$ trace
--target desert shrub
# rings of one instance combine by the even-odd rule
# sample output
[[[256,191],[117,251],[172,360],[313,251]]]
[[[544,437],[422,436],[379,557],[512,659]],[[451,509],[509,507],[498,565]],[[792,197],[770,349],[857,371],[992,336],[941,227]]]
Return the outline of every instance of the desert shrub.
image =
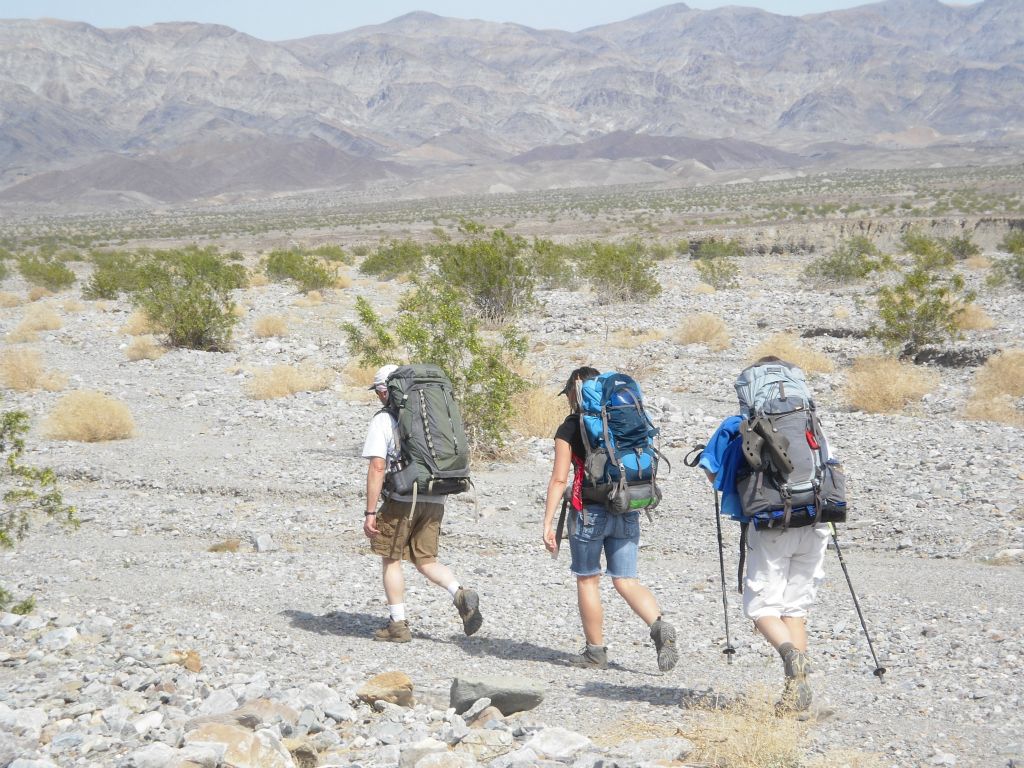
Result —
[[[6,279],[10,274],[10,270],[5,260],[0,259],[0,281]]]
[[[343,368],[342,372],[347,383],[354,388],[361,390],[366,391],[370,388],[374,381],[375,373],[378,366],[360,364],[357,359],[350,359]]]
[[[22,256],[18,261],[19,271],[26,281],[34,285],[43,287],[51,291],[59,291],[72,285],[75,281],[75,274],[61,261],[33,256]]]
[[[62,327],[61,319],[49,304],[38,304],[29,307],[20,323],[12,331],[9,335],[9,340],[13,342],[32,341],[36,339],[39,331],[56,330]]]
[[[891,257],[881,254],[871,240],[862,236],[856,236],[835,248],[831,254],[814,259],[804,270],[805,276],[814,282],[845,284],[862,280],[875,272],[893,268],[894,264]]]
[[[134,433],[134,421],[126,405],[97,391],[76,391],[63,396],[57,403],[45,422],[44,427],[45,434],[52,439],[82,442],[97,442],[130,438]]]
[[[1020,229],[1013,229],[1006,235],[1000,245],[1001,250],[1008,253],[1024,253],[1024,230]]]
[[[271,337],[282,337],[286,335],[288,331],[288,324],[286,319],[278,315],[266,315],[256,319],[253,325],[254,334],[258,337],[264,338]]]
[[[718,289],[725,289],[738,287],[739,266],[735,261],[736,257],[743,255],[743,248],[737,240],[721,241],[711,240],[703,242],[699,245],[695,256],[694,265],[703,283]]]
[[[962,261],[981,253],[981,249],[973,242],[969,236],[964,235],[944,239],[940,242],[953,256],[955,260]]]
[[[1018,230],[1013,230],[1005,237],[999,247],[1009,255],[994,260],[991,273],[988,279],[989,284],[995,286],[1008,284],[1019,290],[1024,289],[1024,231]]]
[[[249,271],[247,277],[247,286],[251,288],[258,287],[262,287],[267,285],[271,282],[264,272],[260,271]]]
[[[27,535],[32,518],[38,514],[70,525],[77,525],[74,508],[65,504],[53,469],[29,466],[21,463],[26,446],[25,438],[30,428],[29,415],[22,411],[13,410],[0,413],[0,485],[3,490],[3,504],[0,508],[0,547],[9,549]],[[6,608],[13,596],[0,585],[0,609]],[[30,606],[31,598],[21,604],[19,611]]]
[[[903,236],[902,241],[904,248],[912,257],[914,268],[929,271],[943,270],[951,268],[955,262],[955,257],[943,241],[933,239],[912,230]]]
[[[604,301],[626,301],[645,302],[661,294],[662,288],[655,277],[654,264],[639,241],[633,240],[622,244],[593,242],[582,245],[580,252],[580,272]]]
[[[353,256],[345,251],[340,245],[332,244],[325,244],[312,250],[312,255],[327,261],[342,263],[350,265],[354,264],[355,260]]]
[[[327,266],[317,257],[299,250],[274,250],[265,259],[264,267],[267,275],[272,279],[278,281],[290,280],[296,283],[304,294],[314,290],[322,290],[333,286],[337,276],[336,269]]]
[[[170,346],[206,350],[222,350],[227,349],[237,318],[233,313],[234,304],[229,291],[245,284],[245,269],[239,264],[229,264],[212,249],[190,248],[178,253],[168,252],[151,260],[143,267],[142,288],[133,294],[132,301],[166,337]]]
[[[957,322],[959,308],[973,301],[975,294],[965,289],[963,278],[946,270],[953,262],[952,254],[931,239],[908,236],[904,241],[912,244],[913,267],[904,273],[901,283],[880,288],[877,297],[878,319],[869,326],[869,333],[882,342],[888,351],[902,350],[901,356],[912,355],[924,346],[959,338],[960,333]]]
[[[653,243],[647,246],[647,253],[654,261],[663,261],[673,257],[677,254],[674,246],[666,243]]]
[[[4,291],[0,291],[0,308],[10,308],[19,306],[25,303],[24,299],[16,294]]]
[[[1024,427],[1024,403],[1020,402],[1024,395],[1024,350],[1006,350],[990,358],[976,375],[973,393],[966,406],[965,414],[968,418],[1005,423]]]
[[[992,264],[991,260],[987,257],[983,255],[977,255],[966,258],[963,263],[966,268],[973,270],[982,270],[990,268]]]
[[[680,256],[680,257],[689,255],[691,251],[691,246],[689,241],[685,239],[678,240],[674,246],[676,255]]]
[[[529,437],[551,438],[568,413],[565,399],[557,397],[557,389],[542,387],[530,387],[514,395],[512,399],[513,414],[511,426],[518,434]]]
[[[995,327],[995,323],[992,319],[984,310],[973,303],[971,303],[958,308],[956,315],[956,321],[957,327],[961,330],[986,330]]]
[[[353,283],[351,276],[345,272],[337,273],[332,287],[339,289],[346,289],[351,287]]]
[[[712,259],[717,258],[736,259],[744,256],[745,252],[743,246],[739,241],[734,239],[726,240],[712,240],[700,242],[695,253],[695,258],[700,259]]]
[[[44,298],[48,298],[54,295],[54,292],[42,286],[34,285],[29,288],[27,293],[27,297],[30,302],[36,302]]]
[[[255,399],[274,399],[288,396],[301,392],[321,391],[330,386],[332,377],[330,371],[306,365],[294,366],[280,364],[257,372],[247,389],[250,396]]]
[[[121,330],[127,335],[136,336],[158,333],[159,329],[148,315],[143,310],[135,310],[130,314]]]
[[[525,382],[511,367],[523,359],[526,351],[525,340],[511,327],[504,328],[498,340],[487,342],[480,331],[477,319],[465,312],[466,295],[449,285],[436,280],[420,284],[401,298],[397,319],[385,323],[362,296],[355,301],[359,323],[346,323],[343,327],[351,351],[363,366],[378,366],[390,362],[432,363],[441,367],[452,381],[454,391],[460,402],[468,439],[476,451],[495,451],[502,446],[510,425],[513,397],[525,389]]]
[[[320,291],[313,290],[307,293],[294,301],[294,306],[306,308],[323,305],[324,299]]]
[[[852,407],[868,413],[897,413],[910,402],[918,401],[935,386],[935,373],[890,357],[863,357],[855,360],[847,379],[844,391],[845,398]]]
[[[831,372],[834,368],[833,363],[823,354],[802,345],[797,338],[791,334],[781,333],[776,335],[754,348],[748,357],[753,360],[772,355],[795,365],[808,374]]]
[[[30,391],[38,389],[53,391],[63,389],[67,382],[67,378],[58,373],[47,371],[43,368],[39,351],[25,349],[14,349],[5,351],[0,361],[0,373],[5,387],[18,391]]]
[[[665,335],[664,331],[656,328],[624,328],[616,331],[611,334],[610,341],[611,345],[619,348],[628,349],[633,349],[653,341],[657,341],[663,339]]]
[[[441,279],[449,285],[465,293],[482,316],[488,320],[499,322],[516,315],[532,303],[535,279],[526,255],[529,246],[525,239],[499,229],[492,232],[490,237],[475,236],[460,242],[443,242],[431,247],[431,255]]]
[[[675,332],[675,340],[679,343],[684,345],[698,343],[705,344],[711,351],[718,351],[728,348],[731,343],[730,337],[725,323],[715,315],[708,313],[698,313],[684,318]]]
[[[535,238],[526,257],[529,265],[536,279],[538,287],[549,289],[561,288],[572,289],[576,287],[577,273],[578,246],[559,244],[547,239]]]
[[[111,252],[92,252],[91,257],[93,264],[93,272],[83,288],[82,293],[86,299],[116,299],[120,294],[133,292],[142,287],[142,257],[127,252],[113,251]]]
[[[155,360],[162,356],[166,350],[154,340],[153,336],[143,335],[133,339],[126,350],[126,356],[128,360],[133,362],[141,360]]]
[[[403,274],[419,275],[423,272],[426,262],[426,254],[423,246],[410,240],[392,240],[379,246],[373,253],[367,256],[359,266],[359,270],[362,274],[374,276],[381,280],[391,280]]]

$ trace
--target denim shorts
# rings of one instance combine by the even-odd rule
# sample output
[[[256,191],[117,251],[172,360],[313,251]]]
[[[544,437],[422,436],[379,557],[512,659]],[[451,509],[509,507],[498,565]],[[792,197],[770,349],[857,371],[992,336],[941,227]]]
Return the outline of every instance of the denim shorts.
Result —
[[[608,513],[603,506],[587,506],[585,525],[583,512],[576,512],[569,538],[571,558],[571,572],[577,576],[593,576],[601,573],[601,555],[604,551],[607,566],[607,574],[613,578],[637,578],[640,530],[639,511],[618,515]]]

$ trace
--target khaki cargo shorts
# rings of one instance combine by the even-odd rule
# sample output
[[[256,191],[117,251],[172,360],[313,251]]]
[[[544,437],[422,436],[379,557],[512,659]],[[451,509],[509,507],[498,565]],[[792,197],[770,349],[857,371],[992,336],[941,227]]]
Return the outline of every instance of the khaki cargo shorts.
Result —
[[[417,502],[410,521],[411,502],[385,500],[377,514],[377,526],[380,533],[371,540],[370,545],[372,553],[394,560],[407,560],[418,566],[436,562],[438,554],[440,527],[444,511],[444,504]]]

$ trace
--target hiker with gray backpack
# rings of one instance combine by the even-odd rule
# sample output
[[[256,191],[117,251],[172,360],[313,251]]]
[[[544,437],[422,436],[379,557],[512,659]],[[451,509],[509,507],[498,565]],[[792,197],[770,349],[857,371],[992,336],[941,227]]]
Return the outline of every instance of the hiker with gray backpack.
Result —
[[[409,560],[425,578],[449,591],[467,636],[475,633],[483,623],[477,591],[463,587],[449,568],[438,561],[439,536],[446,496],[469,490],[469,453],[460,412],[450,381],[440,368],[430,365],[384,366],[377,371],[371,388],[384,406],[376,413],[370,423],[362,454],[369,461],[366,482],[366,503],[363,531],[370,540],[371,551],[382,558],[382,576],[390,620],[372,636],[377,641],[404,643],[412,640],[404,602],[405,584],[401,560]]]
[[[741,414],[725,419],[702,449],[697,465],[705,471],[717,492],[721,491],[721,514],[741,523],[739,574],[744,613],[778,652],[783,663],[785,686],[778,706],[781,711],[804,711],[812,702],[806,619],[824,574],[823,563],[832,524],[846,520],[845,480],[840,464],[831,456],[802,370],[771,355],[760,359],[740,373],[735,383]],[[726,654],[735,653],[728,642],[728,622]],[[726,604],[723,564],[723,600]]]
[[[647,625],[656,650],[659,669],[669,671],[677,662],[675,627],[663,619],[655,596],[637,578],[641,511],[655,508],[662,497],[655,481],[660,455],[652,441],[657,432],[644,410],[640,387],[629,377],[616,372],[601,374],[591,366],[574,369],[560,394],[568,398],[570,413],[554,435],[555,457],[547,490],[542,539],[547,550],[557,558],[564,524],[568,523],[572,573],[576,577],[578,605],[585,637],[585,647],[571,662],[572,666],[603,669],[609,666],[603,632],[603,609],[600,595],[601,557],[604,553],[608,573],[617,592]],[[561,502],[561,515],[556,529],[553,519]],[[573,484],[568,485],[570,466],[573,470]]]

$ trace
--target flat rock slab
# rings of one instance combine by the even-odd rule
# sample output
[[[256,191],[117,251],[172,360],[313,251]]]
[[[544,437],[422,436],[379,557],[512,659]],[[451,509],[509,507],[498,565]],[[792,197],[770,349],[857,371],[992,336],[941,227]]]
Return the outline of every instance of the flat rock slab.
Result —
[[[402,706],[411,706],[413,702],[413,683],[407,674],[397,671],[392,671],[377,675],[370,679],[357,691],[357,695],[360,700],[372,705],[377,702],[381,701]]]
[[[504,715],[530,710],[538,706],[544,699],[543,685],[539,682],[519,677],[497,676],[476,676],[454,678],[450,691],[450,705],[460,714],[469,711],[478,699],[490,698],[490,705],[496,708]]]

